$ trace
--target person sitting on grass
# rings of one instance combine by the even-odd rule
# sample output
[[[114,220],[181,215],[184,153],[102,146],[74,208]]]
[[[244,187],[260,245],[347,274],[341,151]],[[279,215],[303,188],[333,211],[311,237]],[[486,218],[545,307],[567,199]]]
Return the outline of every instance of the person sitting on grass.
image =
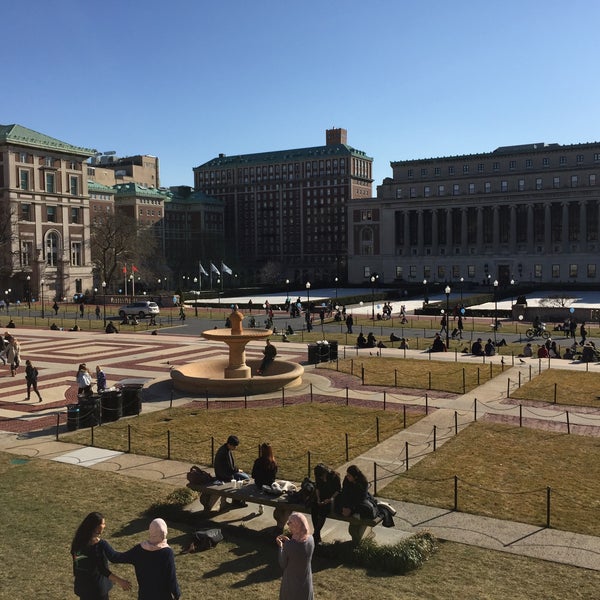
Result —
[[[439,333],[436,333],[432,344],[430,350],[430,352],[442,352],[446,351],[446,347]]]
[[[367,346],[367,341],[362,332],[360,332],[357,338],[357,347],[360,348],[366,348]]]
[[[471,348],[471,353],[476,356],[485,356],[481,338],[478,338],[473,344]]]

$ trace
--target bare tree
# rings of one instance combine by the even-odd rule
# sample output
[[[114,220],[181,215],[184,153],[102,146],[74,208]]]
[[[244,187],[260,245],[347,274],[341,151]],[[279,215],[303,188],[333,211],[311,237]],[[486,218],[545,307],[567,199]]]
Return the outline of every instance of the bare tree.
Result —
[[[562,294],[557,294],[540,299],[539,305],[544,307],[565,308],[570,306],[577,298],[569,296]]]

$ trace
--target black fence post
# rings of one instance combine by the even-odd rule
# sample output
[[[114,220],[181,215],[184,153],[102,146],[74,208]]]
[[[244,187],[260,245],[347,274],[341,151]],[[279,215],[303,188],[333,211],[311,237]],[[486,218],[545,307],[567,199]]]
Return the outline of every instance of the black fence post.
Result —
[[[350,460],[349,459],[349,437],[348,433],[345,433],[345,451],[346,461]]]
[[[456,474],[454,477],[454,511],[458,511],[458,477]]]
[[[127,433],[128,437],[128,448],[127,452],[130,453],[131,453],[131,425],[128,425],[128,429]]]
[[[433,449],[434,453],[436,451],[437,443],[437,427],[435,424],[433,427]]]
[[[546,490],[546,528],[550,528],[551,526],[551,488],[548,486]]]
[[[167,459],[170,460],[171,458],[171,434],[170,430],[167,430]]]

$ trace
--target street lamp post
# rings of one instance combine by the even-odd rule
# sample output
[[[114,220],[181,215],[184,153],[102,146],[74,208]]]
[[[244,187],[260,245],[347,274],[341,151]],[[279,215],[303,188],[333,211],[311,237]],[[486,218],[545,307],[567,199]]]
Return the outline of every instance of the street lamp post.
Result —
[[[464,277],[461,277],[460,280],[460,296],[461,306],[463,302],[463,291]]]
[[[494,301],[495,305],[494,322],[494,345],[496,345],[497,338],[498,320],[497,309],[498,311],[497,293],[499,284],[498,280],[494,280],[493,284],[494,288]]]
[[[338,287],[339,279],[337,276],[334,278],[335,288],[335,294],[336,302],[337,304],[338,292]]]
[[[447,285],[444,290],[446,295],[446,350],[449,350],[449,318],[450,314],[449,309],[449,300],[451,289],[449,285]]]
[[[44,305],[44,279],[41,279],[40,283],[41,293],[41,307],[42,305],[41,311],[41,315],[42,319],[45,318]]]
[[[198,290],[198,294],[194,303],[195,312],[195,316],[198,317],[198,306],[199,292]],[[198,282],[198,278],[196,277],[194,277],[194,284],[197,284]]]
[[[310,282],[306,282],[307,297],[308,311],[310,314],[310,290],[311,286]]]
[[[107,285],[105,281],[102,281],[103,299],[103,318],[104,326],[106,329],[106,285]]]
[[[512,278],[510,282],[511,290],[511,321],[513,318],[513,314],[514,296],[514,290],[515,280],[513,279]]]
[[[427,283],[427,279],[425,279],[423,280],[424,292],[424,305],[427,305],[428,303],[428,296]]]
[[[375,321],[374,302],[374,297],[375,283],[376,279],[375,275],[372,275],[370,279],[372,288],[372,320]]]
[[[27,281],[27,298],[29,312],[31,309],[31,293],[30,282],[31,278],[29,274],[26,279]]]
[[[289,305],[290,298],[289,293],[289,288],[290,280],[288,279],[285,280],[286,286],[286,301]]]

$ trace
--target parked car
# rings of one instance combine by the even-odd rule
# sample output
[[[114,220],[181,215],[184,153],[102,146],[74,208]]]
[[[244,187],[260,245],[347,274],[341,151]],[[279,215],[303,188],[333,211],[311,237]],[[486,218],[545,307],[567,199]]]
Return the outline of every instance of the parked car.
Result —
[[[120,306],[118,313],[121,318],[133,315],[143,318],[150,315],[158,315],[160,311],[156,302],[142,301],[144,302],[136,302],[128,305]]]

